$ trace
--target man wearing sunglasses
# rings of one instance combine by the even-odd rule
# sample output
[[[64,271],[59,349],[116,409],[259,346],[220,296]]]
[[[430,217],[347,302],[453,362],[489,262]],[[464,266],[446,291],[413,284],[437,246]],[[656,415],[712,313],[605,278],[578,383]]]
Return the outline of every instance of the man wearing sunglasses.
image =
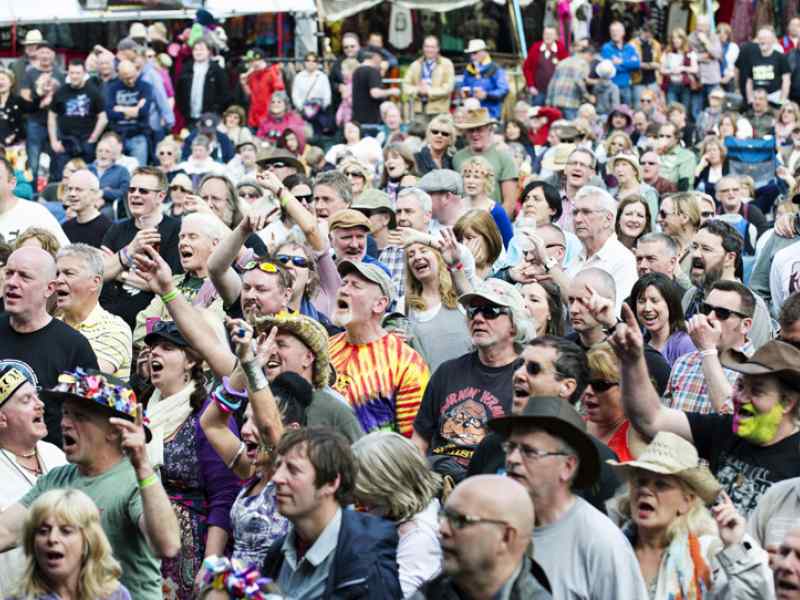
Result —
[[[649,151],[642,154],[640,161],[642,168],[642,181],[646,184],[652,187],[663,197],[668,194],[674,193],[678,191],[675,183],[661,176],[660,171],[661,165],[661,161],[657,152],[653,151]]]
[[[471,478],[457,485],[450,495],[439,517],[440,542],[443,555],[443,573],[422,586],[412,598],[416,600],[468,600],[472,598],[508,598],[532,600],[546,600],[551,598],[549,581],[541,566],[526,555],[534,525],[534,508],[524,487],[506,477],[486,475]]]
[[[412,440],[428,458],[435,471],[452,476],[457,482],[464,477],[473,454],[486,435],[486,424],[490,419],[507,415],[511,409],[512,387],[512,374],[519,365],[519,348],[534,336],[533,325],[526,313],[522,296],[514,286],[502,280],[491,278],[471,292],[460,297],[459,301],[466,311],[468,328],[475,351],[442,363],[436,370],[425,392],[420,409],[415,419]]]

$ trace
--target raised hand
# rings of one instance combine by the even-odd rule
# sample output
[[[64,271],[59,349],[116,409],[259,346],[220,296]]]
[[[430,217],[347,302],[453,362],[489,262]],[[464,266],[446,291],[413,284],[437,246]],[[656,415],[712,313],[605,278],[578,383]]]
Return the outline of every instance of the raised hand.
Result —
[[[599,295],[590,285],[586,284],[585,288],[589,296],[582,301],[594,319],[607,328],[613,327],[617,321],[614,311],[614,301]]]
[[[719,322],[709,320],[706,315],[700,314],[696,314],[687,321],[687,331],[698,350],[708,350],[717,348],[722,334]]]
[[[720,501],[711,508],[711,512],[717,524],[720,538],[726,547],[741,543],[745,532],[746,525],[746,521],[742,515],[737,511],[729,496],[723,490],[718,497]]]
[[[154,293],[159,295],[163,295],[174,289],[174,284],[172,278],[172,273],[169,265],[152,246],[143,246],[140,252],[133,256],[134,262],[134,266],[138,275],[146,284],[149,290]]]
[[[625,302],[622,307],[622,322],[617,325],[613,333],[607,340],[619,358],[624,362],[632,362],[637,360],[643,356],[644,342],[642,334],[638,323],[632,310]]]
[[[251,207],[239,224],[239,228],[246,233],[253,233],[258,232],[266,228],[268,224],[272,222],[273,219],[280,209],[279,207]]]
[[[451,228],[442,228],[440,232],[440,239],[437,240],[435,244],[441,254],[447,265],[452,267],[460,261],[460,253],[457,240],[454,233]]]
[[[146,228],[138,231],[136,235],[127,248],[128,255],[131,257],[140,252],[143,247],[148,246],[157,246],[161,241],[161,236],[156,228]]]
[[[256,341],[256,350],[255,359],[262,368],[266,365],[270,357],[275,351],[276,345],[275,341],[278,333],[278,328],[273,326],[269,333],[263,332],[259,335]]]
[[[226,318],[225,323],[231,339],[235,346],[235,351],[239,359],[243,362],[251,361],[254,357],[254,338],[253,340],[254,331],[253,326],[241,319],[236,319]]]
[[[129,458],[132,465],[137,472],[141,468],[149,466],[149,461],[146,449],[146,439],[143,425],[144,419],[144,407],[139,403],[136,413],[134,421],[117,417],[113,417],[108,420],[114,426],[120,434],[122,449]]]

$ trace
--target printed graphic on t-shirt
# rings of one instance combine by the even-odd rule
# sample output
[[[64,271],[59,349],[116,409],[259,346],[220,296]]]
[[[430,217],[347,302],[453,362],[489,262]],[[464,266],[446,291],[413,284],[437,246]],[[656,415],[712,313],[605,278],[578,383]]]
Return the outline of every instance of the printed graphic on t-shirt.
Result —
[[[448,394],[441,408],[441,419],[440,436],[446,443],[434,449],[433,454],[454,456],[458,460],[466,465],[477,447],[483,439],[486,433],[486,423],[493,418],[501,417],[506,413],[499,399],[490,392],[476,387],[469,387],[458,391]]]
[[[68,99],[65,103],[65,116],[70,117],[88,117],[91,113],[91,100],[87,94],[81,94]]]
[[[800,290],[800,261],[796,261],[792,263],[790,273],[788,291],[788,296]]]
[[[758,502],[762,496],[773,483],[769,476],[770,470],[762,466],[745,463],[741,460],[724,452],[719,459],[719,467],[716,474],[718,480],[730,497],[736,507],[743,516],[747,517],[756,507]]]
[[[759,64],[753,66],[752,73],[752,80],[762,82],[767,81],[772,81],[775,79],[774,64]]]

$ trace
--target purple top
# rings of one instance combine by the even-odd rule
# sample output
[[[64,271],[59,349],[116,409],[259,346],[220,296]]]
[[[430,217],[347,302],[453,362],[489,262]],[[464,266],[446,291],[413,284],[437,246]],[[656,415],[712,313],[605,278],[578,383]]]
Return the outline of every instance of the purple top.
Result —
[[[670,335],[661,353],[667,361],[671,367],[680,356],[693,352],[697,350],[689,335],[684,331],[676,331]]]

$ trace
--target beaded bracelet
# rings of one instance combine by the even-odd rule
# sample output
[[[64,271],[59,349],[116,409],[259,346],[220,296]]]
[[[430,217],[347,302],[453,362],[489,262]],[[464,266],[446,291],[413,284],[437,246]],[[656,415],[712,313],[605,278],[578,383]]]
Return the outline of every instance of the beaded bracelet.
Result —
[[[225,557],[211,556],[204,559],[203,566],[205,571],[204,584],[216,590],[226,591],[231,598],[241,598],[255,600],[265,600],[281,597],[273,595],[274,585],[271,579],[262,576],[258,569],[254,566],[248,566],[236,559],[230,560]]]

